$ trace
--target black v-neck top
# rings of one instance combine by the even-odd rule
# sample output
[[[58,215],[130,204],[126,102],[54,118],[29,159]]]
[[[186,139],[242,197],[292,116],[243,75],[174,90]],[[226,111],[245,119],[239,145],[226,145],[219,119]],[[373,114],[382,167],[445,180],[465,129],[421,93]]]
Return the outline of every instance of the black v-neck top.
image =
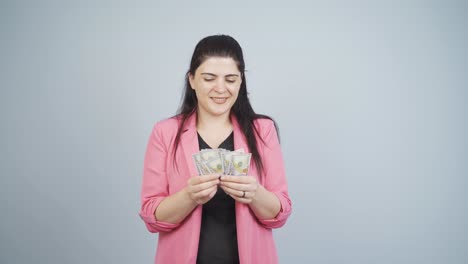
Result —
[[[212,199],[203,205],[202,210],[202,217],[197,260],[196,264],[211,264],[215,263],[232,264],[239,264],[236,224],[235,211],[235,200],[225,193],[220,187]],[[232,132],[219,147],[230,151],[234,151],[234,137]],[[199,150],[211,148],[202,138],[198,133]]]

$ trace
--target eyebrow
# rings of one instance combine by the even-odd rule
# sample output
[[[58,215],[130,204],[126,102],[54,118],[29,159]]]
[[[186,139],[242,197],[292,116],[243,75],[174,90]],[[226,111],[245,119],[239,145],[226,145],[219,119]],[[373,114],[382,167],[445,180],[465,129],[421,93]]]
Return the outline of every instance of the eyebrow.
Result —
[[[239,75],[237,74],[229,74],[224,77],[239,77]],[[201,73],[201,75],[208,75],[216,77],[218,75],[216,75],[212,73]]]

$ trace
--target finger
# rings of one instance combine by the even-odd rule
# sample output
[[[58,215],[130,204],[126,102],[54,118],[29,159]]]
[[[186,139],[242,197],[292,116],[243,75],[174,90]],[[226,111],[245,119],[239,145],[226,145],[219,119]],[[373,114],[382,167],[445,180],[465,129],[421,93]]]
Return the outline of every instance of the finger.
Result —
[[[208,175],[196,176],[189,178],[188,182],[187,180],[187,185],[189,185],[194,186],[202,183],[209,182],[215,180],[219,183],[219,177],[220,176],[216,177],[218,175],[212,174],[214,175]]]
[[[208,202],[210,200],[214,197],[216,193],[218,188],[215,189],[206,196],[200,197],[199,199],[204,203]]]
[[[204,204],[211,200],[215,195],[217,191],[217,187],[215,190],[211,192],[208,196],[202,197],[197,198],[196,201],[199,204]]]
[[[191,186],[191,191],[192,193],[196,193],[212,187],[215,186],[216,186],[219,184],[219,180],[217,179],[215,179],[210,181],[204,182],[194,185]]]
[[[226,194],[232,196],[230,197],[235,196],[234,194],[235,190],[229,188],[224,186],[220,186],[221,188]]]
[[[219,179],[223,182],[227,182],[244,183],[249,183],[256,180],[251,176],[237,176],[221,175],[223,176]]]
[[[238,198],[240,198],[244,195],[244,191],[239,190],[231,188],[226,186],[223,186],[221,187],[227,194],[235,196]],[[247,191],[246,194],[247,196]]]
[[[206,180],[210,180],[217,179],[222,175],[220,174],[211,174],[207,175],[202,175],[198,177],[202,178],[206,178]]]
[[[195,184],[196,183],[200,183],[210,181],[215,179],[219,179],[220,174],[210,174],[208,175],[204,175],[196,176],[192,178]]]
[[[244,191],[254,191],[256,188],[256,186],[250,183],[244,184],[246,183],[241,183],[227,182],[221,181],[220,184],[220,186],[226,186],[232,189]]]
[[[238,197],[234,195],[229,194],[229,196],[233,198],[236,202],[238,202],[242,203],[247,204],[251,203],[252,199],[250,198],[246,198]]]
[[[193,198],[196,199],[204,199],[210,196],[211,195],[215,196],[214,195],[216,192],[218,187],[217,186],[213,186],[213,187],[208,188],[201,191],[193,194]]]

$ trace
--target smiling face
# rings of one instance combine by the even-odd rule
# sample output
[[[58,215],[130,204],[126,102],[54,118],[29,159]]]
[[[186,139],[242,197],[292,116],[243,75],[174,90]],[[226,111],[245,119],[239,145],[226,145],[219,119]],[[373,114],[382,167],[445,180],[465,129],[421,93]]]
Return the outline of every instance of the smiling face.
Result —
[[[203,62],[196,70],[194,75],[189,74],[189,81],[192,88],[195,91],[198,102],[198,114],[202,115],[219,116],[228,115],[237,98],[242,80],[240,72],[235,61],[229,57],[210,57]]]

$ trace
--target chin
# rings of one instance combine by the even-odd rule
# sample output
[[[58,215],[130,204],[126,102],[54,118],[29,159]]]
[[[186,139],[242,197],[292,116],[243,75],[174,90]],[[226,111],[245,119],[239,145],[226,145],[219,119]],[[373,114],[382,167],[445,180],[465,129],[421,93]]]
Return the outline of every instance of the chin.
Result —
[[[231,108],[227,108],[225,109],[212,109],[211,113],[216,116],[220,116],[230,112]]]

